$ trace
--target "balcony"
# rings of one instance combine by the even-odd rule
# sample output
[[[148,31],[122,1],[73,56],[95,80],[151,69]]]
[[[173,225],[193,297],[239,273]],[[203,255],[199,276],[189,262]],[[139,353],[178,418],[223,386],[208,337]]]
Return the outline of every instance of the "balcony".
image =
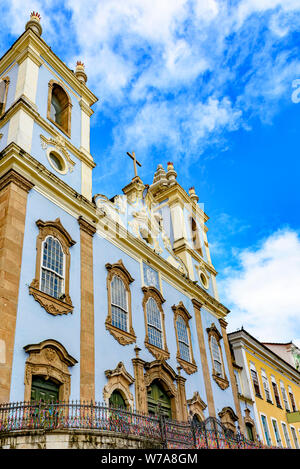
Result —
[[[300,411],[295,411],[297,412],[287,412],[286,415],[287,420],[289,424],[300,422]]]
[[[161,412],[157,415],[147,415],[129,411],[122,408],[115,408],[95,403],[75,402],[66,402],[45,403],[25,402],[0,404],[0,448],[40,449],[107,448],[149,449],[153,448],[182,449],[241,449],[264,448],[262,444],[245,439],[241,434],[231,432],[217,419],[210,417],[203,422],[188,421],[184,422],[168,419]]]

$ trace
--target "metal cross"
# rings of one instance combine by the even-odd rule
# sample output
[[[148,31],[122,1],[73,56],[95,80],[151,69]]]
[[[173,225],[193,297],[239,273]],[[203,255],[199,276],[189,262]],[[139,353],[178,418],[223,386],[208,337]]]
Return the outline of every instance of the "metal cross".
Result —
[[[135,156],[135,152],[133,151],[131,155],[128,151],[127,153],[128,157],[129,155],[133,161],[134,165],[135,178],[136,177],[138,176],[137,172],[137,168],[136,164],[137,164],[141,167],[142,165],[137,161]]]

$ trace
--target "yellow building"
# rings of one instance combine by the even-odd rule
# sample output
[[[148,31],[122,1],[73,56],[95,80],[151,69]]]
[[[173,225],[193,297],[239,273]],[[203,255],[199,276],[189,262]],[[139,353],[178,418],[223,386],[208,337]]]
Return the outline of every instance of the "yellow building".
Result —
[[[300,374],[298,370],[272,350],[242,329],[238,331],[228,334],[234,360],[234,366],[242,415],[243,415],[247,427],[247,419],[254,424],[253,433],[255,439],[256,433],[258,438],[266,445],[300,449]]]

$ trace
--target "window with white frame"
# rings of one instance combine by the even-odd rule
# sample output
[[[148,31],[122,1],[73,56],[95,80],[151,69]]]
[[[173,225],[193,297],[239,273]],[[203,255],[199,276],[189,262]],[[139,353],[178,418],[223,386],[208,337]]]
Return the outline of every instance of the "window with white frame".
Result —
[[[242,394],[241,384],[240,379],[239,372],[236,370],[234,370],[235,379],[237,388],[238,394]]]
[[[262,424],[266,441],[267,445],[270,446],[271,446],[271,440],[268,427],[267,420],[265,415],[261,415]]]
[[[287,396],[286,391],[284,385],[284,384],[280,379],[280,386],[283,400],[285,408],[285,410],[289,412],[290,410],[290,409]]]
[[[265,393],[266,399],[268,402],[272,402],[271,394],[268,380],[267,376],[265,372],[265,370],[261,369],[261,373],[263,386]]]
[[[60,243],[57,239],[52,236],[48,236],[44,241],[42,245],[41,272],[41,291],[42,291],[56,298],[60,298],[64,292],[64,255],[62,247]]]
[[[284,436],[285,436],[286,444],[288,448],[291,448],[291,444],[289,436],[287,427],[285,423],[283,422],[282,421],[282,425]]]
[[[291,427],[291,431],[294,442],[295,448],[298,449],[300,448],[299,445],[297,435],[294,427],[291,426],[290,429]]]
[[[274,394],[275,400],[277,407],[282,408],[280,397],[279,393],[278,388],[275,377],[272,374],[271,376],[271,380]]]
[[[275,419],[272,419],[272,423],[274,432],[277,445],[278,446],[282,447],[282,444],[278,427],[277,422]]]
[[[128,311],[127,292],[123,280],[119,276],[115,275],[111,282],[111,303],[112,321],[112,325],[124,331],[128,331]]]
[[[297,410],[295,401],[292,389],[289,385],[288,388],[288,389],[291,403],[293,411],[294,412],[298,411]]]
[[[256,396],[261,397],[260,387],[259,384],[257,372],[254,364],[252,362],[250,365],[250,369],[253,385]]]
[[[157,347],[162,349],[163,347],[162,327],[161,320],[161,314],[157,305],[156,301],[151,297],[150,297],[147,303],[146,307],[147,317],[148,335],[148,339],[149,343]]]

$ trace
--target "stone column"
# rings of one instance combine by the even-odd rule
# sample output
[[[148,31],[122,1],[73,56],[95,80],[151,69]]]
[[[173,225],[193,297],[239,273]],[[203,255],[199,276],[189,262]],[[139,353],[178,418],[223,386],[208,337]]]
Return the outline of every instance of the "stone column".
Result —
[[[225,350],[227,361],[229,371],[231,386],[233,394],[234,402],[241,432],[246,436],[245,429],[244,421],[242,417],[241,412],[239,400],[237,390],[236,382],[233,369],[232,363],[232,359],[226,329],[227,323],[222,317],[219,321],[221,327]]]
[[[192,302],[194,307],[194,309],[199,347],[200,351],[201,361],[203,373],[207,399],[208,410],[211,417],[216,417],[214,402],[211,381],[206,352],[202,322],[201,316],[201,312],[200,312],[202,304],[197,300],[193,298]]]
[[[147,413],[148,411],[147,399],[147,395],[145,383],[144,378],[144,367],[145,361],[139,357],[139,353],[141,349],[139,347],[135,347],[136,358],[132,359],[134,369],[135,385],[135,404],[137,412]]]
[[[178,373],[177,378],[176,376],[178,394],[178,398],[180,413],[179,420],[183,421],[187,421],[188,419],[188,412],[187,407],[186,396],[185,385],[186,379],[180,375],[180,373],[181,367],[177,367]]]
[[[80,345],[80,399],[87,401],[95,400],[95,378],[94,337],[94,295],[93,272],[93,236],[96,232],[96,228],[80,216],[78,220],[80,227],[80,245],[81,267],[81,322]]]
[[[25,227],[25,223],[27,200],[28,193],[34,185],[15,171],[10,169],[0,180],[0,402],[8,402],[10,398],[11,377],[14,347],[15,330],[18,305],[19,285],[21,269],[23,242]]]

